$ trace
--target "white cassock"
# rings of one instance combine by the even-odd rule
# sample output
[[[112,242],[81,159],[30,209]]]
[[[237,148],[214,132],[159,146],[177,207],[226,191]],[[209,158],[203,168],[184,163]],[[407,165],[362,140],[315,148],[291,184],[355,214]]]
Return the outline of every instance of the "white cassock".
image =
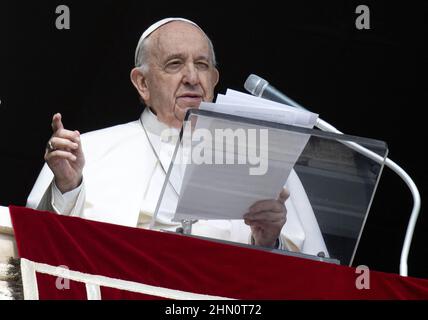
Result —
[[[161,123],[149,108],[145,108],[139,120],[128,123],[87,133],[81,136],[82,146],[86,161],[83,173],[84,178],[81,187],[62,195],[53,182],[53,174],[49,167],[45,164],[28,198],[27,207],[35,208],[88,219],[133,227],[148,228],[157,204],[165,178],[164,168],[168,169],[176,143],[169,138],[175,134],[168,134],[168,130],[176,130]],[[287,210],[287,221],[281,233],[281,243],[286,249],[311,254],[316,254],[322,251],[328,256],[327,250],[313,211],[299,178],[293,169],[286,185],[290,192],[290,197],[285,203]],[[200,220],[192,226],[192,234],[202,236],[243,243],[250,243],[250,228],[241,220]],[[170,221],[172,216],[158,216],[154,228],[174,231],[181,225]],[[149,142],[143,128],[147,130]],[[151,143],[158,155],[154,154]],[[158,162],[159,158],[163,165]]]

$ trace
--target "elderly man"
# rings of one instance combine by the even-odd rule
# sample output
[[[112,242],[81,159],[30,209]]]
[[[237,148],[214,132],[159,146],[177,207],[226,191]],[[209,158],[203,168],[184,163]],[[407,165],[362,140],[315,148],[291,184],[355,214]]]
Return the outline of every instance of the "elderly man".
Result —
[[[201,101],[212,101],[219,77],[212,43],[199,26],[188,20],[180,18],[169,18],[156,22],[143,33],[136,50],[136,66],[131,72],[131,80],[146,106],[139,120],[129,123],[87,133],[82,135],[78,132],[65,129],[60,114],[54,114],[52,122],[53,135],[49,140],[45,154],[46,163],[28,199],[27,206],[62,214],[129,226],[147,228],[150,224],[171,159],[173,149],[176,141],[163,139],[165,131],[179,131],[188,108],[198,108]],[[287,201],[292,214],[288,217],[284,203],[290,195],[283,189],[276,199],[261,200],[252,206],[242,220],[232,220],[200,221],[193,226],[193,234],[269,247],[286,248],[295,251],[303,250],[305,240],[305,230],[302,224],[306,218],[301,218],[291,200]],[[158,216],[155,229],[175,230],[178,226],[167,216]],[[326,252],[324,243],[317,243],[308,253]]]

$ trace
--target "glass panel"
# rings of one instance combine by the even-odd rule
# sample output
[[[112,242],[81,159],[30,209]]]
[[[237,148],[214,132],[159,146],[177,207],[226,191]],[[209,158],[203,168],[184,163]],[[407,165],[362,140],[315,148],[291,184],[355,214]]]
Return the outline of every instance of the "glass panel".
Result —
[[[246,244],[250,242],[250,228],[243,223],[242,217],[254,201],[275,198],[285,184],[291,195],[287,202],[287,221],[283,231],[286,246],[290,250],[300,249],[303,254],[338,259],[342,265],[351,265],[381,173],[387,152],[387,145],[381,141],[346,135],[340,135],[270,122],[256,120],[201,110],[189,110],[173,156],[152,222],[152,229],[163,229],[162,225],[172,226],[175,220],[178,227],[182,226],[196,235]],[[323,245],[327,248],[318,252]]]

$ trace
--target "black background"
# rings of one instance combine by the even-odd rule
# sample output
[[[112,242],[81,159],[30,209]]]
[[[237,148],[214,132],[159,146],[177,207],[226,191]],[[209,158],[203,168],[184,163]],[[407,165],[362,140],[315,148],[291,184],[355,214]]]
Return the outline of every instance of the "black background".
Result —
[[[291,97],[346,133],[387,141],[390,151],[389,156],[406,170],[419,187],[423,201],[426,190],[425,147],[427,121],[423,115],[427,102],[427,13],[426,6],[411,2],[334,0],[330,1],[262,1],[243,3],[226,2],[98,1],[55,1],[25,2],[7,0],[0,3],[0,205],[23,205],[42,166],[45,144],[50,135],[51,116],[61,111],[66,127],[84,132],[134,120],[138,117],[141,111],[137,95],[129,80],[136,44],[143,30],[156,20],[170,16],[181,16],[193,20],[203,28],[214,42],[221,78],[216,92],[224,94],[226,87],[243,91],[243,83],[250,73],[258,74]],[[385,168],[362,238],[355,264],[364,264],[375,270],[398,273],[400,253],[412,205],[411,195],[399,177]],[[409,258],[409,275],[428,278],[428,219],[425,215],[423,202]],[[69,5],[71,16],[71,30],[57,30],[55,8],[62,4]],[[370,7],[370,30],[357,30],[355,9],[360,3]]]

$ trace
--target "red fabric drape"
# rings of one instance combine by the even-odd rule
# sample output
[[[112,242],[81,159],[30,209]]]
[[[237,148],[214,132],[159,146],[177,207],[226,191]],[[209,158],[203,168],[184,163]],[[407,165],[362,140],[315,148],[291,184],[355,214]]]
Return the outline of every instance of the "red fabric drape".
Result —
[[[11,206],[10,211],[20,257],[54,266],[66,266],[71,270],[189,292],[241,299],[428,299],[428,280],[400,276],[392,274],[370,271],[370,289],[357,289],[356,280],[359,275],[352,268],[229,245],[173,234],[133,228],[57,215],[52,213],[32,210],[27,208]],[[71,298],[86,298],[81,283],[74,283],[69,290],[59,290],[54,287],[54,281],[47,276],[37,276],[40,298],[52,299]],[[155,297],[142,295],[109,288],[100,288],[103,298],[150,299]]]

